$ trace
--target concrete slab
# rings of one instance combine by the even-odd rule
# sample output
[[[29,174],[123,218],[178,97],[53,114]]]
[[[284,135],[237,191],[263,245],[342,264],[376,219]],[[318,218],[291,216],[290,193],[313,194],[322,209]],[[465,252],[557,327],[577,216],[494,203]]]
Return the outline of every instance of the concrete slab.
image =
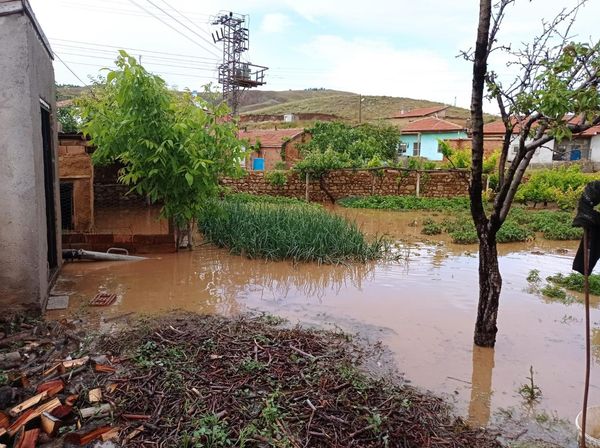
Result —
[[[49,297],[46,308],[46,310],[63,310],[68,308],[69,304],[69,296],[63,295],[65,296],[53,296]]]

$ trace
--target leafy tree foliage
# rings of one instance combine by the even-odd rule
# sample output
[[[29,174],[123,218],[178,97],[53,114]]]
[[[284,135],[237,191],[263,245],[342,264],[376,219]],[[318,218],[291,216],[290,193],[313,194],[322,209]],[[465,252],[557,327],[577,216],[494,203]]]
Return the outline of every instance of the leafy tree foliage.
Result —
[[[312,140],[303,146],[303,152],[305,156],[315,153],[324,154],[328,149],[340,155],[342,160],[349,159],[359,166],[367,165],[369,161],[375,158],[385,161],[395,159],[397,154],[397,147],[400,135],[398,130],[395,126],[366,124],[355,127],[339,122],[318,122],[309,130],[312,136]]]
[[[75,107],[70,106],[66,107],[58,108],[57,113],[57,118],[60,123],[62,127],[62,131],[66,133],[74,133],[79,132],[80,121],[77,110]]]
[[[82,131],[91,137],[91,143],[97,148],[92,157],[95,164],[107,164],[117,161],[123,164],[119,180],[139,194],[145,195],[153,202],[162,203],[162,215],[173,220],[179,229],[187,228],[199,213],[206,200],[218,191],[218,176],[231,175],[240,169],[239,161],[245,156],[242,145],[238,139],[235,124],[225,119],[229,112],[226,105],[217,100],[208,87],[201,99],[193,97],[189,92],[181,94],[169,90],[163,79],[148,72],[124,51],[120,51],[116,63],[117,69],[108,73],[104,82],[95,86],[92,92],[79,101],[83,120]]]

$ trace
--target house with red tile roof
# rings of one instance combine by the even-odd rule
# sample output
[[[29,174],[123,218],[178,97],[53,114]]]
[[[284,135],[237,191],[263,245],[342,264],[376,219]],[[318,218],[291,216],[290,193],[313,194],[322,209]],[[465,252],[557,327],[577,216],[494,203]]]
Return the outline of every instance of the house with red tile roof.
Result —
[[[311,136],[305,129],[297,128],[289,128],[287,129],[254,129],[250,130],[244,129],[239,131],[238,136],[240,139],[246,141],[248,148],[252,150],[246,161],[246,169],[251,170],[274,170],[278,164],[284,163],[286,168],[290,168],[301,158],[299,145],[310,141]]]
[[[595,126],[580,133],[573,135],[571,139],[564,139],[559,142],[553,140],[537,151],[533,157],[531,163],[535,164],[568,161],[588,160],[600,162],[600,126]],[[502,146],[505,132],[505,124],[500,120],[484,125],[484,139],[488,146],[492,146],[495,141],[499,150]],[[511,160],[518,149],[518,139],[521,128],[516,118],[512,120],[514,124],[513,131],[513,136],[507,160]],[[564,117],[571,122],[576,122],[578,117]]]
[[[403,128],[401,133],[399,150],[401,155],[425,157],[430,160],[443,160],[439,142],[451,139],[458,139],[467,137],[466,129],[462,126],[436,117],[426,117],[409,123]]]

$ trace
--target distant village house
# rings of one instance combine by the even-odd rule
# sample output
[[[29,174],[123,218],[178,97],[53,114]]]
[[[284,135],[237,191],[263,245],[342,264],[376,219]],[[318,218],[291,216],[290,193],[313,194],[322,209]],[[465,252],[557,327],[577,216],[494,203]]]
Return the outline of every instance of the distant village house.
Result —
[[[400,155],[419,157],[423,157],[432,160],[439,161],[443,159],[443,155],[441,151],[440,141],[451,139],[458,139],[467,137],[466,129],[462,126],[436,117],[427,117],[408,123],[401,131],[399,150]]]
[[[265,130],[261,129],[245,130],[247,129],[240,130],[238,135],[239,139],[247,142],[251,151],[251,153],[245,162],[245,169],[259,171],[276,169],[279,166],[285,165],[286,168],[291,168],[301,158],[299,145],[306,143],[311,139],[310,135],[306,130],[298,128],[291,128],[287,129],[271,129]]]

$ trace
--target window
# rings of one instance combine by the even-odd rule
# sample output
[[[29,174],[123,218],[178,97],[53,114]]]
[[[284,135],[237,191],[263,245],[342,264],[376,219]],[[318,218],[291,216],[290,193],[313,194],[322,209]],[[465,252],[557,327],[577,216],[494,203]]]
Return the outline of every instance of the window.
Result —
[[[518,152],[519,147],[518,145],[514,145],[512,148],[512,150],[513,154],[517,154]]]
[[[420,156],[420,143],[421,142],[417,141],[413,143],[413,156]]]
[[[438,140],[437,145],[437,151],[438,153],[442,153],[443,152],[442,149],[442,141],[440,140]]]
[[[407,150],[407,145],[408,144],[400,142],[398,146],[398,152],[401,156],[402,155],[406,154]]]

